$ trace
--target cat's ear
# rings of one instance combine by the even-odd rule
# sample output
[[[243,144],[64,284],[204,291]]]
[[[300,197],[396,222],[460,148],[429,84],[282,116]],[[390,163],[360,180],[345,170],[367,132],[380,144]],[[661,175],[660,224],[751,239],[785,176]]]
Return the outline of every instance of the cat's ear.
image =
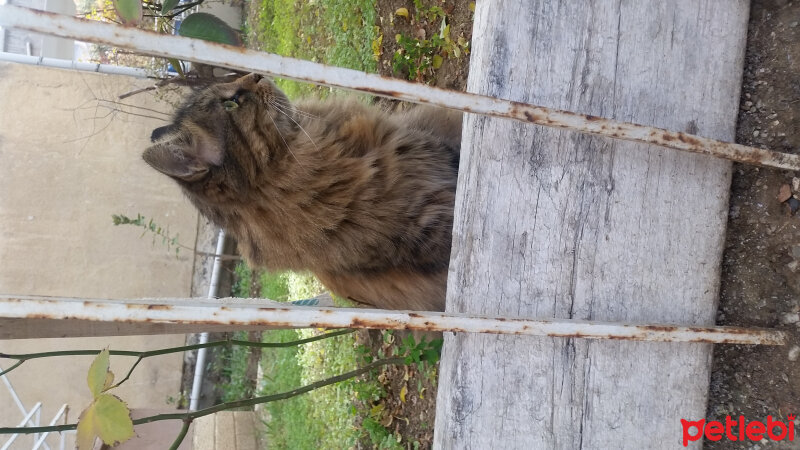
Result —
[[[188,181],[192,181],[200,178],[206,174],[213,166],[221,164],[222,156],[219,146],[214,144],[211,139],[205,138],[196,139],[193,144],[180,137],[175,138],[153,145],[145,150],[142,157],[150,166],[166,175]]]
[[[151,142],[156,142],[164,136],[174,131],[174,125],[170,125],[164,126],[154,129],[151,134]]]

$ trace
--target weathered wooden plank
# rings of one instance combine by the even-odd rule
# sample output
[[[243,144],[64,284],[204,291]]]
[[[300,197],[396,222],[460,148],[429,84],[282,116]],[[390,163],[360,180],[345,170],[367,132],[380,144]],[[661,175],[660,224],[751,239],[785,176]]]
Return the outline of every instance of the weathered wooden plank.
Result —
[[[731,164],[711,158],[471,115],[465,121],[448,293],[448,312],[610,320],[639,320],[708,325],[714,322],[727,206]],[[500,0],[477,2],[468,91],[688,132],[719,139],[733,139],[741,76],[749,3],[743,0],[595,1]],[[435,439],[437,448],[682,448],[680,418],[699,419],[705,415],[711,353],[710,345],[619,342],[459,334],[447,335],[441,364]]]

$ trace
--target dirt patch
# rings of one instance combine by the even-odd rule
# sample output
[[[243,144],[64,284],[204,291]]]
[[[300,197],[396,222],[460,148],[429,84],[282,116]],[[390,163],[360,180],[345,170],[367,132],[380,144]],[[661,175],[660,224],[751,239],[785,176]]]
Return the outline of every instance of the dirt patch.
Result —
[[[737,165],[733,176],[729,220],[724,258],[718,324],[772,327],[785,331],[789,339],[785,347],[715,346],[708,418],[718,420],[727,416],[743,415],[749,420],[765,420],[768,415],[785,420],[788,413],[800,413],[800,364],[797,359],[800,342],[797,314],[800,306],[800,216],[789,214],[788,204],[777,200],[782,186],[789,185],[797,174]],[[800,2],[767,0],[752,2],[743,86],[736,142],[796,154],[800,148]],[[752,443],[706,442],[708,448],[751,448]]]
[[[408,69],[395,70],[393,59],[396,52],[402,48],[396,36],[401,35],[419,41],[430,41],[435,35],[441,35],[443,21],[450,27],[449,35],[455,46],[460,38],[465,42],[470,42],[472,35],[472,18],[473,14],[468,1],[462,1],[441,3],[432,1],[422,1],[423,8],[417,9],[412,0],[386,0],[377,2],[378,24],[383,35],[379,65],[380,75],[409,79]],[[431,53],[442,56],[442,64],[437,70],[431,67],[420,71],[419,76],[414,77],[417,81],[441,87],[463,91],[466,87],[466,83],[469,66],[469,46],[465,52],[463,46],[459,46],[459,56],[456,56],[454,49],[439,48]],[[445,15],[444,19],[430,8],[439,6]],[[396,14],[402,7],[408,12],[408,17]],[[418,60],[416,65],[423,65]]]
[[[365,410],[374,412],[373,417],[393,435],[401,437],[400,445],[404,448],[428,449],[432,447],[435,413],[435,408],[438,367],[438,363],[433,366],[421,369],[415,365],[384,366],[377,375],[377,380],[382,386],[386,394],[383,398],[368,405],[363,405]],[[374,358],[380,355],[391,356],[392,349],[408,336],[412,334],[418,342],[424,336],[428,341],[441,338],[441,333],[425,333],[401,331],[394,332],[390,340],[385,339],[381,330],[359,330],[356,335],[356,342],[367,347]],[[372,448],[374,444],[365,436],[359,444],[359,448]],[[363,423],[355,424],[364,428]]]

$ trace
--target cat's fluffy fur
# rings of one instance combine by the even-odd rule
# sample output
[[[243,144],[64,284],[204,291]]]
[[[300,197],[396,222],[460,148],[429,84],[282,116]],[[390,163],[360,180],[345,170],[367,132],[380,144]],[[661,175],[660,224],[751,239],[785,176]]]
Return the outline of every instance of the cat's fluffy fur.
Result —
[[[394,115],[353,101],[304,102],[292,107],[285,95],[268,80],[252,73],[232,83],[216,85],[193,94],[178,111],[172,124],[153,131],[154,145],[145,150],[142,158],[154,168],[175,179],[202,213],[235,237],[243,255],[250,264],[272,270],[311,270],[333,293],[382,308],[443,310],[449,257],[461,130],[461,113],[422,107]]]

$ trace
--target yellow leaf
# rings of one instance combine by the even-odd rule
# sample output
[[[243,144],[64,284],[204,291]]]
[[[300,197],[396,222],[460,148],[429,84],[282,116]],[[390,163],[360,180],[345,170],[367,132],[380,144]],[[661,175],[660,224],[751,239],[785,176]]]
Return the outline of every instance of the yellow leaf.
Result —
[[[76,446],[76,450],[89,450],[93,449],[96,436],[93,429],[92,421],[88,420],[85,420],[87,413],[92,406],[91,406],[81,414],[77,427]]]
[[[382,48],[383,34],[379,33],[378,37],[372,41],[371,47],[373,52],[373,58],[377,61],[379,60],[382,53]]]
[[[108,390],[113,384],[114,380],[115,377],[113,372],[109,370],[106,375],[106,379],[104,383],[103,390],[104,391]]]
[[[109,394],[99,394],[90,406],[81,413],[77,428],[77,450],[91,450],[96,436],[100,438],[106,444],[112,446],[130,439],[134,434],[133,425],[127,405],[121,399]]]
[[[371,408],[369,415],[374,419],[378,420],[382,415],[385,408],[385,406],[383,403],[379,403]]]
[[[475,11],[475,2],[473,1],[469,3],[469,10],[474,13]]]
[[[395,15],[407,18],[409,18],[409,13],[407,8],[401,7],[396,10]]]
[[[406,402],[407,386],[408,385],[404,385],[401,389],[400,394],[399,394],[401,402],[404,403]]]
[[[443,60],[442,56],[437,54],[433,56],[432,61],[432,66],[434,69],[438,69],[442,66]]]
[[[87,384],[94,398],[96,398],[111,384],[108,384],[109,364],[109,352],[107,348],[103,350],[96,356],[91,365],[87,377]],[[110,380],[113,382],[113,373]]]

